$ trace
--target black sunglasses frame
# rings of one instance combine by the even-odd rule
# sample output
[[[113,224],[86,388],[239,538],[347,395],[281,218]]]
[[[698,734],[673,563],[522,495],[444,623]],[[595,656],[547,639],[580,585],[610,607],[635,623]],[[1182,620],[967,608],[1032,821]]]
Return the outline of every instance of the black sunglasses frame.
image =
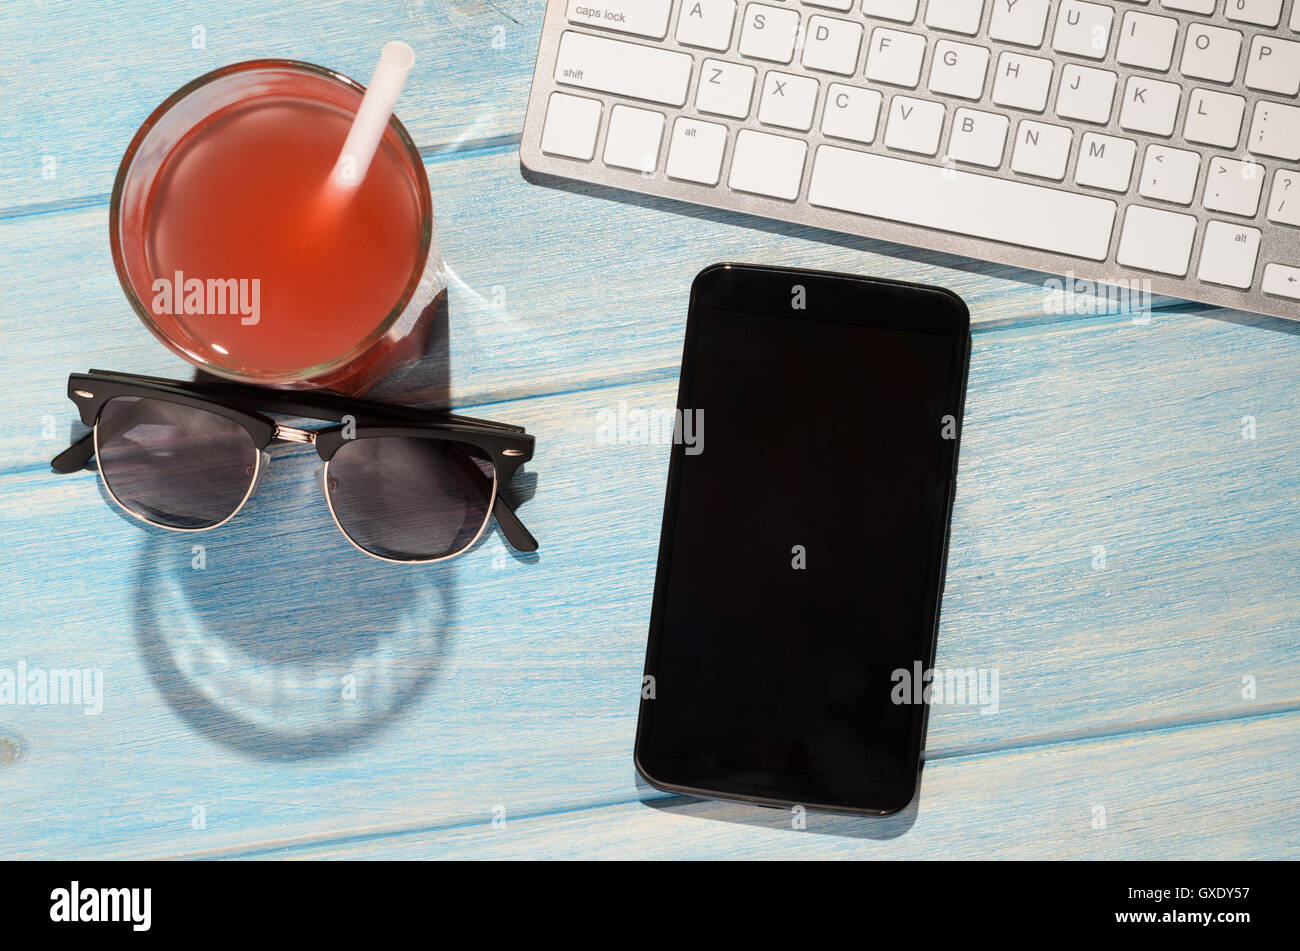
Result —
[[[452,440],[474,446],[490,456],[496,475],[496,487],[505,486],[533,455],[534,437],[518,426],[460,416],[438,411],[384,404],[321,391],[286,391],[218,381],[186,382],[94,369],[68,376],[68,397],[77,405],[81,421],[93,429],[50,462],[55,473],[70,473],[82,470],[95,455],[94,429],[105,404],[115,397],[128,396],[149,398],[198,408],[234,421],[246,430],[259,453],[276,441],[310,443],[327,464],[344,443],[357,439],[390,436]],[[536,551],[539,544],[496,490],[490,510],[513,548],[526,553]],[[310,431],[282,426],[263,414],[268,412],[299,418],[334,421],[340,424]]]

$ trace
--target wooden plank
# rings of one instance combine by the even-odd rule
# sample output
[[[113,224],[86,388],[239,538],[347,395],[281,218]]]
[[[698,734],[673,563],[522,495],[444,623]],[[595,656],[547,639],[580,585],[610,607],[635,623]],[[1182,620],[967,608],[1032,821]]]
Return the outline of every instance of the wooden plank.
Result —
[[[691,280],[701,269],[717,261],[736,260],[843,271],[946,286],[964,297],[979,327],[1041,321],[1046,293],[1038,275],[870,242],[824,243],[829,236],[799,228],[780,235],[737,227],[735,216],[687,217],[662,203],[637,206],[528,185],[519,177],[515,149],[500,149],[428,162],[451,279],[446,334],[437,337],[426,362],[377,389],[376,395],[432,404],[480,403],[641,379],[666,379],[676,374]],[[66,373],[95,366],[174,377],[187,375],[188,367],[158,344],[129,309],[118,284],[108,250],[106,208],[100,207],[0,220],[0,238],[14,273],[41,277],[9,285],[0,329],[41,359],[17,361],[0,386],[0,393],[18,394],[29,419],[67,418]],[[37,463],[48,447],[35,446],[27,429],[0,431],[0,468]],[[1115,345],[1143,349],[1152,337],[1136,328]]]
[[[0,478],[7,543],[0,569],[0,664],[104,669],[107,698],[98,718],[65,708],[0,708],[0,718],[30,751],[24,763],[5,770],[7,846],[13,855],[158,855],[469,821],[499,802],[515,813],[542,813],[628,800],[637,795],[630,758],[667,458],[665,446],[611,444],[596,438],[603,411],[670,406],[676,384],[664,380],[474,408],[478,414],[526,424],[538,437],[535,496],[520,512],[543,544],[536,559],[511,557],[495,532],[461,560],[408,570],[365,559],[339,538],[310,475],[314,458],[297,446],[278,449],[267,480],[246,511],[219,531],[197,537],[144,529],[107,507],[91,473],[62,478],[24,467]],[[1109,732],[1189,717],[1234,716],[1299,702],[1300,662],[1294,650],[1300,571],[1289,553],[1300,509],[1276,501],[1295,498],[1294,427],[1277,400],[1296,369],[1282,350],[1252,389],[1246,366],[1225,358],[1250,329],[1185,316],[1146,330],[1164,344],[1144,367],[1122,358],[1105,328],[1060,327],[992,333],[977,346],[938,665],[1000,670],[1000,705],[993,716],[972,705],[935,708],[929,744],[932,756],[1006,747],[1078,731]],[[1240,406],[1254,407],[1262,422],[1259,438],[1242,446],[1235,428]],[[1182,380],[1174,353],[1198,353],[1205,371]],[[1090,567],[1096,543],[1107,546],[1107,569]],[[201,834],[188,825],[196,805],[210,818]],[[1256,699],[1242,698],[1243,676],[1256,677]],[[192,569],[195,543],[205,545],[206,568]],[[356,677],[357,700],[343,697],[347,676]]]
[[[521,128],[545,2],[541,0],[407,0],[385,3],[357,3],[346,0],[302,0],[291,5],[266,4],[260,0],[229,0],[217,5],[163,4],[134,0],[16,0],[5,5],[4,30],[6,48],[27,53],[0,58],[0,88],[5,89],[6,117],[0,173],[0,210],[107,196],[122,155],[139,125],[168,95],[197,76],[230,63],[260,58],[289,58],[318,63],[367,83],[384,42],[403,38],[416,49],[418,58],[398,111],[419,146],[437,150],[516,135]]]
[[[576,859],[1189,859],[1247,860],[1300,857],[1300,796],[1297,792],[1300,714],[1285,715],[928,763],[918,803],[893,817],[865,818],[805,815],[806,828],[793,829],[793,812],[672,797],[541,816],[485,812],[466,825],[286,849],[269,846],[251,855],[319,859],[559,858]]]

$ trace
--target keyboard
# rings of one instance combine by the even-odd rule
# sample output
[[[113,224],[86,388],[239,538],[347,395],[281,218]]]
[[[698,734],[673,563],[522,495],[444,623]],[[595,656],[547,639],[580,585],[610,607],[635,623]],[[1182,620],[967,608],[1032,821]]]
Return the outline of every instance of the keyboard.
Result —
[[[549,0],[520,149],[522,171],[532,181],[569,180],[647,194],[1212,304],[1300,320],[1300,0],[762,0]]]

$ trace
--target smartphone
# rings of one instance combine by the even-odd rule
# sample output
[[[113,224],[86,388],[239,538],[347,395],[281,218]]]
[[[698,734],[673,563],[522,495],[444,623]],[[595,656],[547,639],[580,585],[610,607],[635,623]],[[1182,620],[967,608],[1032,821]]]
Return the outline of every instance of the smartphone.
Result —
[[[699,273],[692,286],[635,748],[637,771],[653,786],[674,792],[757,803],[864,814],[893,813],[911,802],[918,785],[928,708],[909,681],[933,668],[970,352],[969,313],[961,298],[943,289],[847,275],[724,263]]]

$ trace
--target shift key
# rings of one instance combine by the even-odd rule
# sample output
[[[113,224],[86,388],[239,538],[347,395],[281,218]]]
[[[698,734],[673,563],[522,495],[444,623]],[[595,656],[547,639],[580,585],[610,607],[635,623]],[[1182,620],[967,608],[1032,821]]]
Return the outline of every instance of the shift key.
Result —
[[[569,23],[603,29],[660,40],[666,36],[672,0],[610,0],[606,2],[594,2],[590,0],[568,0],[567,17]]]
[[[682,106],[686,101],[693,63],[692,57],[687,54],[568,31],[561,36],[554,75],[557,83],[672,106]]]

